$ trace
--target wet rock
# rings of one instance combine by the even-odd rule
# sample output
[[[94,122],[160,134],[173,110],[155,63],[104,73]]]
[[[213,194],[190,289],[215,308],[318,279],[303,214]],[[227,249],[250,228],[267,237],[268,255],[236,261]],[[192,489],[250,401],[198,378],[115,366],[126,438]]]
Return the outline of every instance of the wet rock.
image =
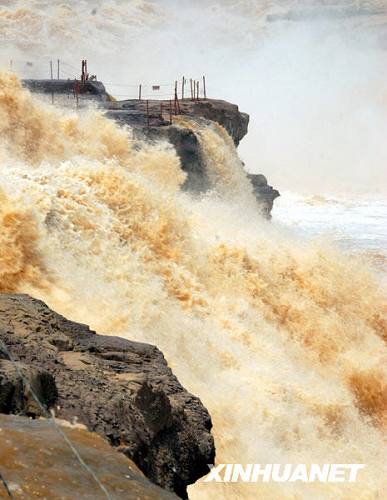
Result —
[[[58,396],[54,378],[46,370],[32,368],[22,363],[15,364],[8,360],[4,359],[0,359],[0,412],[8,414],[10,413],[26,415],[33,417],[44,416],[45,410],[54,404]],[[35,394],[43,406],[43,410],[33,396]]]
[[[70,421],[76,420],[105,438],[136,463],[145,475],[155,483],[186,498],[186,487],[208,472],[208,465],[214,462],[214,443],[210,430],[212,426],[210,416],[198,398],[188,393],[180,384],[169,368],[162,354],[155,346],[129,341],[122,338],[98,335],[85,325],[69,321],[48,308],[45,304],[26,295],[0,294],[0,337],[18,363],[37,373],[47,372],[55,381],[57,392],[55,400],[45,397],[45,403],[54,409],[57,417]],[[3,411],[27,415],[28,411],[22,407],[16,409],[8,404]],[[5,373],[11,378],[12,366],[2,359]]]
[[[164,490],[148,481],[134,463],[112,448],[100,436],[80,428],[71,428],[59,423],[57,427],[48,419],[33,420],[18,416],[0,415],[0,469],[2,476],[14,498],[45,498],[67,500],[78,498],[85,500],[103,500],[107,498],[100,486],[90,473],[79,462],[63,437],[63,432],[78,451],[84,462],[88,465],[112,499],[139,500],[171,500],[179,498],[173,494]],[[0,482],[0,498],[7,498],[4,487]]]
[[[247,176],[251,182],[253,186],[253,191],[259,203],[262,208],[264,216],[270,219],[273,205],[275,199],[280,196],[279,191],[270,186],[265,176],[261,174],[247,174]]]

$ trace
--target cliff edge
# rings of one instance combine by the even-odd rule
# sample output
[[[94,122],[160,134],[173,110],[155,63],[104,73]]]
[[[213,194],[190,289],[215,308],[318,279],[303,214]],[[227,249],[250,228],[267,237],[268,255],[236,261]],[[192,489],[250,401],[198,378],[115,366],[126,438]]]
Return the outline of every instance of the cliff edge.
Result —
[[[186,487],[208,472],[208,465],[214,462],[214,441],[210,431],[212,426],[211,418],[199,399],[186,391],[169,368],[162,354],[155,346],[134,342],[116,337],[98,335],[86,326],[68,320],[51,310],[42,302],[25,295],[2,294],[0,298],[0,338],[17,363],[18,371],[4,350],[0,350],[0,413],[39,417],[42,413],[20,376],[20,372],[24,374],[46,408],[54,410],[57,417],[71,422],[75,420],[108,440],[110,444],[130,458],[151,481],[183,498],[187,497]]]

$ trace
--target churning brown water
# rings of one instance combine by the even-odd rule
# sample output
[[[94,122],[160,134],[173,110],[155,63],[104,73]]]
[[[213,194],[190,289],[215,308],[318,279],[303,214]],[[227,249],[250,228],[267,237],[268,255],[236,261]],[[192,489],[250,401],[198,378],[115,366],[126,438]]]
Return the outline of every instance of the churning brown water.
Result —
[[[244,498],[367,499],[383,497],[383,467],[382,434],[386,424],[385,327],[383,295],[366,269],[356,260],[344,257],[330,248],[318,247],[284,235],[261,219],[245,184],[242,168],[230,139],[218,127],[200,128],[200,137],[214,187],[206,197],[197,200],[178,190],[185,178],[175,153],[164,144],[135,143],[128,132],[93,111],[78,115],[64,114],[33,99],[10,73],[0,75],[0,227],[0,291],[29,292],[69,318],[90,324],[97,331],[155,343],[165,354],[174,372],[188,389],[201,397],[213,417],[218,463],[366,463],[357,483],[340,484],[264,483],[253,485],[232,485],[196,484],[190,491],[191,498]]]

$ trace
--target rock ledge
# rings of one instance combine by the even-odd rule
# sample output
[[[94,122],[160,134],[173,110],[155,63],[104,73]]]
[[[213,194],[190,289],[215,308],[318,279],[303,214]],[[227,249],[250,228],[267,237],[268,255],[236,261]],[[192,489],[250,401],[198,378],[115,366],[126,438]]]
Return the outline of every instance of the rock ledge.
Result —
[[[212,425],[209,414],[198,398],[187,392],[180,384],[169,368],[162,354],[155,346],[129,341],[122,338],[98,335],[86,326],[68,320],[51,310],[42,302],[25,295],[2,294],[0,298],[0,337],[47,408],[55,408],[56,417],[71,421],[75,420],[104,437],[135,463],[149,479],[160,486],[177,494],[183,498],[187,497],[186,487],[208,472],[208,464],[213,463],[215,454],[213,437],[210,432]],[[41,412],[15,371],[4,352],[0,351],[0,412],[38,417]]]

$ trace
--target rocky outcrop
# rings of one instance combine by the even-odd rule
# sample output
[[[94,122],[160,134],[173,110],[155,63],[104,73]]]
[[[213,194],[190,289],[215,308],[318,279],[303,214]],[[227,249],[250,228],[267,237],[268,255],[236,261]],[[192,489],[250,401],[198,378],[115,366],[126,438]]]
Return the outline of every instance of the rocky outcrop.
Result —
[[[153,141],[166,140],[174,147],[181,161],[182,169],[188,174],[183,189],[197,193],[206,192],[210,187],[199,139],[194,131],[176,123],[176,115],[185,116],[198,120],[202,123],[215,122],[225,128],[232,138],[236,148],[248,131],[249,115],[240,111],[238,106],[223,100],[209,99],[180,99],[178,103],[168,100],[141,100],[135,99],[116,101],[108,94],[102,82],[96,81],[87,81],[80,87],[82,90],[78,106],[85,106],[90,99],[98,102],[105,110],[106,116],[122,125],[127,125],[131,127],[136,137]],[[24,80],[23,84],[32,91],[43,94],[55,94],[56,101],[63,106],[68,106],[68,101],[58,99],[57,95],[67,95],[74,92],[75,80]],[[253,177],[249,176],[253,184],[255,194],[263,215],[269,218],[275,198],[280,195],[277,191]]]
[[[153,141],[166,140],[175,148],[176,152],[180,159],[181,167],[187,174],[186,180],[182,188],[187,191],[195,193],[201,193],[205,192],[209,189],[210,185],[201,146],[197,135],[189,128],[173,125],[166,127],[153,127],[140,131],[140,137]]]
[[[84,500],[103,500],[107,498],[101,487],[105,488],[111,499],[141,500],[177,500],[178,496],[164,490],[150,482],[132,462],[123,455],[116,452],[108,443],[95,433],[91,433],[77,426],[73,429],[64,422],[57,421],[56,427],[47,419],[34,420],[20,416],[0,415],[0,434],[7,437],[1,441],[0,452],[0,470],[4,484],[0,483],[0,498],[6,498],[5,484],[14,498],[39,498],[69,500],[76,498]],[[67,437],[76,448],[85,463],[89,465],[99,482],[79,462],[65,440],[63,434]]]
[[[108,101],[112,98],[106,91],[105,87],[102,82],[94,80],[89,80],[82,83],[76,80],[64,79],[44,79],[40,80],[34,79],[26,79],[22,81],[23,86],[27,88],[32,92],[41,94],[72,95],[76,89],[81,96],[96,100],[103,103]]]
[[[249,115],[240,111],[237,105],[222,100],[208,99],[193,100],[189,99],[179,100],[178,111],[173,102],[160,100],[132,100],[109,102],[108,107],[107,116],[121,123],[136,127],[148,127],[148,116],[149,118],[149,127],[167,127],[173,124],[177,112],[181,115],[204,118],[211,121],[215,122],[224,127],[233,139],[236,146],[238,146],[240,142],[247,133],[249,121]]]
[[[261,174],[247,174],[247,176],[251,182],[253,186],[253,191],[262,208],[264,214],[266,218],[270,218],[273,205],[275,199],[280,196],[279,191],[270,186],[265,176]]]
[[[237,105],[222,100],[208,99],[202,99],[204,100],[192,101],[187,100],[182,102],[180,106],[181,113],[187,115],[205,118],[208,120],[213,121],[224,127],[233,139],[236,146],[238,146],[240,142],[247,133],[248,131],[249,115],[240,111]]]
[[[187,392],[180,384],[169,368],[162,354],[156,347],[115,337],[97,335],[86,326],[69,321],[51,310],[42,302],[25,295],[5,295],[0,295],[0,338],[28,378],[46,407],[54,409],[57,417],[70,421],[76,420],[107,439],[115,447],[136,463],[143,473],[155,483],[186,498],[186,487],[208,472],[208,465],[214,462],[214,443],[210,430],[212,426],[210,416],[198,398]],[[42,414],[11,362],[3,351],[0,357],[1,412],[37,417]]]
[[[129,125],[133,128],[135,137],[153,141],[164,140],[170,143],[175,149],[180,159],[182,168],[188,175],[182,189],[196,193],[202,193],[210,189],[210,185],[199,139],[192,129],[174,123],[174,114],[168,121],[168,113],[161,114],[163,103],[164,110],[168,109],[169,102],[155,101],[138,101],[131,100],[113,103],[114,109],[109,109],[106,115],[122,124]],[[208,99],[193,101],[187,99],[179,103],[180,113],[200,122],[204,125],[216,122],[225,128],[233,139],[236,147],[248,131],[249,116],[245,113],[241,113],[237,106],[224,101]],[[271,217],[274,200],[280,195],[278,191],[269,186],[265,177],[261,174],[247,174],[252,183],[254,192],[263,215],[267,218]],[[147,116],[149,116],[149,127],[147,121]]]
[[[41,411],[31,392],[31,390],[35,393],[44,406],[48,408],[52,407],[58,397],[57,388],[53,376],[45,370],[40,368],[36,369],[21,363],[13,363],[4,356],[0,361],[0,413],[7,413],[22,414],[28,416],[33,416],[40,415]],[[28,385],[24,382],[27,381]]]

